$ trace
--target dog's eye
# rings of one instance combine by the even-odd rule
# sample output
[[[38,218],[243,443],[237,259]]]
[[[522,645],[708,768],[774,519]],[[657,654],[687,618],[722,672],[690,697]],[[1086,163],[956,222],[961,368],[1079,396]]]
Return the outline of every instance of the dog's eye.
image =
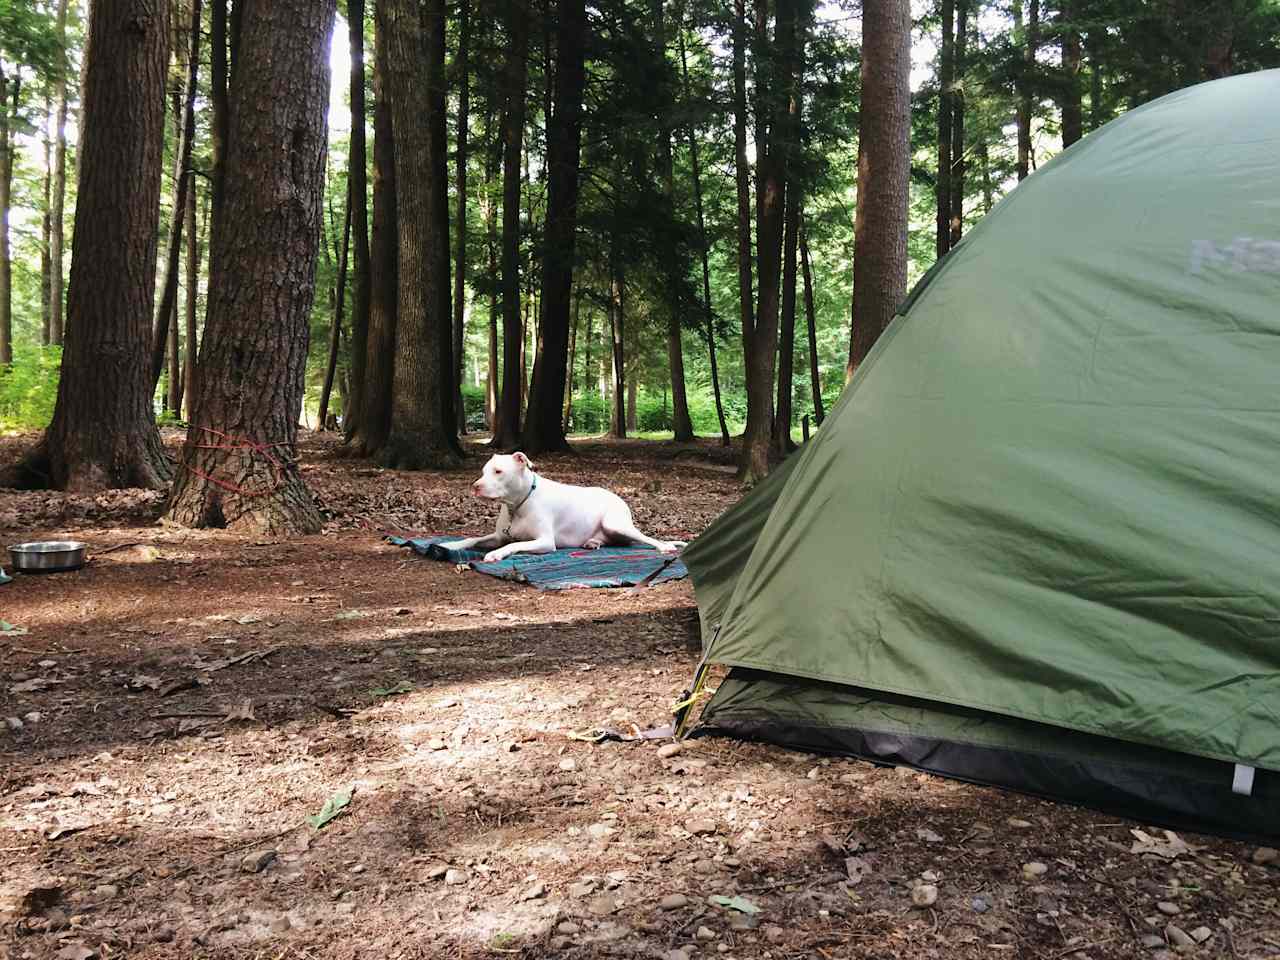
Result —
[[[500,469],[496,469],[495,467],[495,474],[501,474],[503,471]]]

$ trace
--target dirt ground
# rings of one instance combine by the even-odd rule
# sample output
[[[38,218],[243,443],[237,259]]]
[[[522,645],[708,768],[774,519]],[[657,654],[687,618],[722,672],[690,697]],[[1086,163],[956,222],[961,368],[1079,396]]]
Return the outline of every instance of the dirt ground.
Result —
[[[305,475],[327,508],[325,533],[289,542],[252,542],[158,525],[160,498],[134,490],[93,497],[0,491],[0,538],[84,538],[97,556],[84,570],[1,585],[0,667],[0,957],[523,958],[1083,958],[1280,956],[1275,852],[1195,835],[1175,843],[1149,826],[898,769],[725,740],[693,740],[671,756],[658,742],[588,743],[568,735],[597,725],[661,724],[695,665],[686,643],[697,617],[688,581],[651,588],[544,593],[415,557],[381,542],[379,531],[464,532],[487,530],[493,511],[466,495],[483,448],[460,471],[407,474],[333,457],[333,440],[307,439]],[[659,537],[690,539],[738,496],[728,455],[712,444],[593,443],[538,464],[552,478],[611,485],[632,503],[639,527]],[[347,790],[351,801],[322,828],[306,820]],[[0,462],[12,459],[30,438],[0,439]],[[1145,854],[1135,829],[1162,841]]]

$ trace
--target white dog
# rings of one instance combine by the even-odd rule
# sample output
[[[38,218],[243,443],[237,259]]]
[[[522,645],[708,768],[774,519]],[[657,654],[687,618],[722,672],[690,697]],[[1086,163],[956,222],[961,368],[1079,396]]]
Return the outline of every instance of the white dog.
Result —
[[[548,553],[561,548],[598,548],[605,545],[646,544],[664,553],[676,553],[687,544],[680,541],[660,541],[644,535],[635,527],[629,506],[614,493],[599,487],[583,487],[559,483],[537,475],[530,460],[522,452],[509,455],[495,455],[486,463],[481,476],[472,486],[474,495],[502,503],[495,532],[487,536],[442,543],[442,547],[455,550],[488,549],[483,562],[496,562],[516,553]]]

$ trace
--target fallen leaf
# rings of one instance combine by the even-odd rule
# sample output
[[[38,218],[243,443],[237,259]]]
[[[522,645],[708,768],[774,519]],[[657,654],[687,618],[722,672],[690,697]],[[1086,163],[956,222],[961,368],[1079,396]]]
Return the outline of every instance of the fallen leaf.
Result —
[[[872,866],[871,862],[863,857],[848,857],[845,861],[845,866],[848,877],[848,882],[852,885],[858,885],[871,874]]]
[[[391,696],[399,694],[411,692],[414,688],[413,684],[409,681],[403,680],[392,686],[388,687],[376,688],[371,691],[371,695],[376,696]]]
[[[1135,828],[1129,832],[1136,838],[1130,852],[1134,854],[1144,854],[1151,853],[1167,859],[1175,859],[1179,856],[1191,852],[1191,848],[1175,833],[1169,830],[1164,830],[1165,839],[1161,840]]]
[[[251,698],[245,698],[228,710],[225,716],[225,720],[232,721],[237,720],[252,721],[256,720],[253,704]]]
[[[0,619],[0,634],[11,636],[18,636],[25,635],[29,632],[26,628],[17,626],[4,620]]]
[[[325,803],[320,812],[316,815],[308,817],[307,820],[314,828],[319,829],[338,816],[341,812],[350,803],[354,790],[354,786],[336,791]]]
[[[153,690],[158,690],[162,683],[161,679],[150,675],[140,674],[131,678],[126,685],[129,689],[138,690],[148,689]]]
[[[711,902],[724,907],[746,914],[755,914],[760,912],[760,908],[752,902],[741,896],[730,897],[718,895],[710,898]]]
[[[352,609],[343,611],[337,614],[334,619],[339,620],[351,620],[369,617],[367,612],[357,609]]]
[[[61,948],[54,956],[60,960],[89,960],[98,956],[97,952],[89,948],[84,944],[80,942],[68,944]]]
[[[942,842],[943,836],[928,828],[920,828],[916,830],[917,838],[927,843],[935,843]]]

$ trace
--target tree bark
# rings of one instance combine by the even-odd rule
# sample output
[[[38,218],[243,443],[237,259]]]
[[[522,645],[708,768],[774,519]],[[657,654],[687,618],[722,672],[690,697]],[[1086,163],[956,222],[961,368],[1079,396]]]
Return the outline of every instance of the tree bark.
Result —
[[[10,104],[12,99],[15,114],[20,87],[20,77],[9,79],[0,63],[0,368],[8,367],[13,361],[12,338],[12,269],[10,245],[10,218],[14,148],[11,131],[13,120]]]
[[[626,418],[627,429],[632,435],[638,431],[637,408],[638,383],[636,377],[632,376],[627,381],[627,395]]]
[[[341,245],[338,254],[336,282],[332,305],[333,315],[326,368],[318,409],[317,429],[322,431],[326,429],[330,399],[336,372],[341,336],[343,314],[345,309],[348,264],[352,227],[352,211],[354,187],[349,170],[342,228]]]
[[[64,337],[64,261],[66,170],[66,132],[68,108],[67,85],[68,60],[66,54],[66,29],[68,0],[58,0],[55,27],[58,38],[58,68],[54,77],[54,96],[57,106],[55,129],[54,161],[50,219],[50,306],[49,343],[62,345]]]
[[[965,181],[967,168],[965,134],[965,96],[964,77],[967,57],[969,0],[956,0],[956,18],[953,54],[951,145],[950,158],[950,182],[949,249],[959,243],[963,234],[964,215]]]
[[[574,311],[570,337],[564,407],[564,414],[562,420],[566,433],[568,432],[572,410],[573,395],[576,385],[575,365],[577,349],[578,329],[579,331],[582,295],[580,291],[574,298]]]
[[[201,29],[201,0],[192,0],[192,14],[188,38],[186,83],[182,101],[182,116],[175,169],[174,200],[162,285],[162,293],[156,315],[151,357],[151,372],[153,387],[158,383],[165,364],[166,346],[176,339],[176,328],[170,320],[176,316],[179,272],[181,268],[182,235],[191,176],[189,171],[196,129],[194,108],[197,86]],[[178,376],[175,349],[169,346],[170,379]],[[172,406],[173,393],[170,389],[170,410]]]
[[[507,59],[504,71],[505,103],[503,117],[503,202],[501,260],[501,281],[504,352],[502,393],[492,444],[496,449],[513,449],[519,436],[522,392],[521,354],[524,337],[521,315],[521,288],[519,271],[521,164],[525,111],[528,42],[527,31],[528,13],[525,0],[507,0]]]
[[[378,0],[376,10],[387,39],[388,90],[393,124],[397,207],[397,317],[391,431],[378,457],[386,465],[398,469],[421,469],[455,462],[451,395],[452,365],[446,361],[451,351],[451,313],[446,309],[448,270],[441,271],[438,210],[440,170],[433,83],[434,45],[416,0]]]
[[[1104,33],[1096,28],[1088,33],[1086,41],[1089,64],[1090,94],[1090,130],[1099,129],[1106,121],[1103,99],[1103,73],[1102,54]]]
[[[662,65],[662,91],[659,98],[658,170],[663,191],[661,199],[664,217],[675,220],[675,188],[671,120],[675,107],[675,97],[666,73],[668,44],[664,6],[665,0],[651,0],[654,28],[655,59]],[[667,284],[666,323],[666,340],[672,392],[672,421],[674,441],[689,442],[695,437],[688,406],[683,354],[681,311],[676,280],[686,265],[667,259],[666,269],[674,275]]]
[[[625,285],[616,262],[616,254],[610,253],[610,286],[608,304],[608,314],[612,369],[612,393],[613,397],[610,436],[619,439],[625,439],[627,435],[626,410],[626,382],[624,345],[625,323],[624,311],[625,305],[624,293]]]
[[[752,269],[752,249],[750,176],[751,172],[747,154],[746,124],[747,112],[745,57],[747,25],[744,0],[734,0],[733,47],[733,70],[735,177],[737,204],[736,236],[737,240],[739,308],[744,353],[744,357],[751,355],[751,342],[755,321]]]
[[[201,358],[200,390],[168,513],[169,520],[192,527],[219,526],[256,536],[319,532],[321,517],[296,465],[297,427],[301,410],[318,245],[321,229],[329,79],[328,53],[336,0],[273,0],[246,4],[230,96],[231,125],[225,171],[225,204],[220,230],[214,233],[208,316]]]
[[[585,78],[586,0],[560,0],[554,87],[554,107],[547,130],[548,194],[542,274],[541,320],[527,414],[520,441],[523,450],[530,454],[570,448],[565,435],[564,399],[567,374],[566,353],[570,331],[581,146],[581,117]]]
[[[1016,85],[1018,93],[1017,125],[1018,137],[1017,164],[1017,179],[1021,181],[1027,177],[1033,167],[1032,155],[1031,126],[1034,101],[1032,91],[1039,40],[1039,0],[1028,0],[1027,18],[1024,45],[1024,64]],[[1021,31],[1023,26],[1023,0],[1013,0],[1015,31]]]
[[[1061,13],[1066,22],[1062,29],[1062,62],[1064,87],[1060,102],[1063,148],[1069,147],[1083,137],[1083,115],[1080,71],[1082,62],[1081,35],[1075,20],[1079,7],[1074,0],[1067,0],[1062,4]]]
[[[185,231],[187,248],[186,267],[185,335],[186,344],[184,368],[182,380],[186,406],[185,419],[190,423],[197,389],[197,356],[198,350],[197,321],[200,250],[200,240],[197,234],[197,187],[194,179],[187,194],[186,223]]]
[[[701,171],[697,135],[694,124],[687,126],[693,191],[698,229],[703,288],[703,302],[705,313],[705,325],[704,329],[709,355],[711,377],[716,410],[722,437],[722,446],[730,446],[730,437],[724,413],[719,378],[716,348],[716,338],[710,281],[709,251],[710,245],[706,228],[701,178]],[[686,100],[690,99],[690,90],[683,24],[678,34],[683,92]]]
[[[427,113],[428,127],[427,152],[430,169],[430,188],[427,199],[429,268],[427,286],[431,315],[432,342],[438,367],[440,420],[444,441],[450,453],[458,457],[462,455],[457,429],[459,379],[454,357],[454,349],[449,218],[449,179],[447,117],[446,32],[447,0],[429,0],[422,9],[423,27],[426,40]]]
[[[465,330],[466,311],[465,302],[467,255],[467,176],[470,85],[469,69],[470,37],[470,0],[459,0],[459,32],[458,51],[455,62],[460,84],[456,144],[456,181],[457,203],[455,251],[456,260],[453,300],[453,321],[457,427],[459,434],[465,434],[467,429],[465,406],[462,390],[464,374]]]
[[[365,379],[359,417],[351,438],[352,449],[366,456],[374,456],[383,449],[391,430],[392,400],[396,355],[398,301],[397,222],[397,187],[394,157],[395,143],[387,75],[386,52],[387,41],[385,23],[375,17],[374,119],[372,242],[369,268],[370,290],[369,328],[366,348]]]
[[[349,392],[343,432],[349,444],[356,446],[353,442],[363,420],[367,390],[371,301],[371,277],[368,194],[364,34],[365,0],[347,0],[348,36],[351,63],[350,78],[351,130],[349,150],[349,169],[352,241],[351,279],[353,294],[349,348]]]
[[[45,99],[45,120],[43,126],[43,196],[41,230],[41,311],[42,331],[41,340],[42,346],[48,346],[50,342],[50,316],[51,280],[50,257],[52,170],[53,163],[50,127],[53,122],[53,105],[51,88],[47,87]]]
[[[906,292],[909,166],[911,18],[909,0],[887,0],[864,8],[863,95],[858,143],[858,191],[855,224],[852,326],[846,382],[851,378],[889,322]]]
[[[211,141],[211,185],[212,211],[209,242],[211,263],[214,248],[218,242],[225,194],[225,183],[230,117],[230,106],[228,92],[229,76],[227,54],[228,35],[227,24],[227,5],[231,0],[211,0],[210,63]]]
[[[816,334],[816,314],[812,284],[812,277],[807,236],[807,229],[803,211],[799,212],[799,232],[798,239],[802,271],[804,299],[808,337],[809,369],[812,400],[815,421],[820,427],[825,417]]]
[[[950,248],[952,141],[954,69],[954,0],[941,0],[941,35],[939,59],[939,91],[937,115],[937,152],[938,156],[936,186],[936,258],[941,259]]]
[[[739,465],[739,478],[749,486],[768,474],[774,415],[774,384],[778,338],[780,288],[785,196],[790,154],[798,140],[791,112],[791,97],[794,93],[798,68],[797,45],[797,0],[778,0],[776,8],[775,52],[781,67],[771,99],[776,104],[767,152],[758,161],[760,192],[757,204],[758,241],[757,272],[759,285],[755,325],[749,344],[743,339],[747,397],[747,419]]]
[[[494,280],[497,276],[498,244],[494,190],[495,171],[494,150],[487,146],[485,153],[485,186],[483,208],[485,223],[488,272],[490,279],[490,291],[487,330],[487,369],[485,406],[487,427],[491,433],[496,432],[499,403],[500,370],[498,348],[498,323],[499,305],[497,284]],[[488,109],[485,118],[485,143],[490,146],[493,121],[493,110]]]
[[[83,114],[80,130],[80,176],[67,309],[69,320],[53,420],[41,443],[19,467],[25,486],[47,486],[80,493],[116,487],[162,488],[171,475],[155,425],[148,362],[154,295],[170,21],[169,5],[136,0],[100,0],[91,6],[85,54]]]
[[[798,228],[799,224],[799,187],[792,181],[787,188],[782,295],[782,312],[779,348],[777,397],[772,441],[775,452],[784,457],[796,448],[791,433],[794,381],[794,370]]]

